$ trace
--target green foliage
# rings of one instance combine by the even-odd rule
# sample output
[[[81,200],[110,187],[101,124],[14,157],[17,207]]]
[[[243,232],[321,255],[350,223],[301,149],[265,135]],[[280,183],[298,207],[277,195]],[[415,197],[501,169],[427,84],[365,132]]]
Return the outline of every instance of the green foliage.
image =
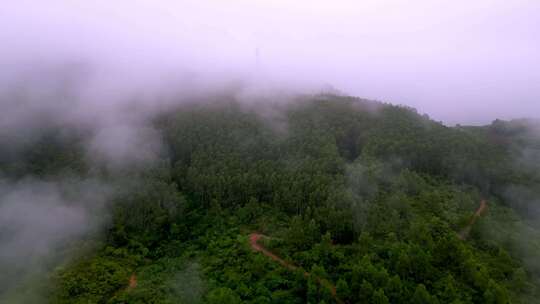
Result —
[[[144,178],[135,189],[119,199],[115,205],[114,214],[114,227],[111,233],[112,243],[118,246],[124,246],[133,247],[137,246],[152,249],[165,239],[172,237],[181,238],[185,232],[186,229],[182,222],[186,205],[186,200],[178,190],[175,184],[166,180],[154,178]]]
[[[226,303],[237,304],[241,303],[239,296],[230,289],[228,288],[218,288],[213,290],[208,294],[207,299],[207,303],[210,304],[217,304]]]
[[[423,284],[419,284],[416,288],[412,297],[411,302],[413,304],[428,304],[435,303],[435,301],[433,298],[426,289],[426,288]]]
[[[233,101],[181,105],[177,110],[156,118],[155,127],[161,131],[169,154],[156,165],[141,172],[103,173],[109,180],[116,178],[127,182],[111,204],[111,222],[104,234],[104,245],[96,252],[82,257],[56,272],[51,302],[62,303],[331,303],[336,302],[324,282],[335,283],[338,298],[348,303],[528,303],[537,299],[540,274],[540,229],[523,219],[528,210],[537,210],[534,201],[540,193],[540,178],[538,172],[514,160],[530,156],[540,145],[520,124],[497,121],[486,127],[448,127],[420,115],[412,109],[345,97],[324,95],[304,98],[272,109],[278,118]],[[36,144],[35,155],[27,151],[20,163],[0,162],[0,170],[10,175],[54,173],[67,168],[77,172],[85,171],[77,146],[51,140]],[[248,234],[255,231],[269,235],[261,244],[295,267],[288,268],[249,247]],[[466,226],[482,198],[489,199],[489,211],[478,220],[467,239],[460,239],[459,232]],[[130,275],[137,273],[138,285],[127,289]]]
[[[130,274],[130,265],[124,263],[120,260],[105,256],[96,256],[92,258],[78,262],[65,271],[60,272],[58,278],[58,292],[54,300],[58,303],[103,303],[114,295],[117,290],[127,285],[127,280]]]
[[[22,134],[14,134],[12,140],[14,141],[13,146],[9,144],[8,138],[4,138],[3,146],[0,150],[0,174],[5,175],[11,178],[20,178],[28,175],[46,178],[56,176],[61,176],[75,174],[85,174],[88,169],[84,159],[83,134],[74,130],[68,130],[58,127],[42,129],[36,134],[26,134],[27,138]]]

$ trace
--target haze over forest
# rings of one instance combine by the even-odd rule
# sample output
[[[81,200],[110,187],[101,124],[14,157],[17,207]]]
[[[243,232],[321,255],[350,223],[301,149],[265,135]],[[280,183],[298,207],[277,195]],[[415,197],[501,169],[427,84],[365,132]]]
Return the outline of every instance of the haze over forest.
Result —
[[[540,58],[540,4],[532,0],[503,1],[499,0],[484,0],[472,2],[375,0],[330,2],[324,1],[235,1],[226,3],[221,1],[108,1],[76,2],[57,0],[42,2],[24,0],[6,2],[0,11],[1,79],[12,80],[16,74],[48,65],[83,63],[102,73],[98,76],[115,92],[126,86],[139,88],[160,85],[177,77],[207,83],[229,81],[233,78],[253,82],[254,75],[262,83],[297,89],[328,87],[356,96],[411,106],[439,121],[466,124],[488,123],[497,118],[506,119],[535,116],[540,112]],[[185,90],[191,85],[174,84]],[[112,75],[109,69],[113,69],[121,75]]]
[[[534,0],[418,1],[382,0],[348,1],[195,0],[41,1],[22,0],[3,3],[0,9],[0,303],[220,303],[539,303],[540,287],[540,2]]]

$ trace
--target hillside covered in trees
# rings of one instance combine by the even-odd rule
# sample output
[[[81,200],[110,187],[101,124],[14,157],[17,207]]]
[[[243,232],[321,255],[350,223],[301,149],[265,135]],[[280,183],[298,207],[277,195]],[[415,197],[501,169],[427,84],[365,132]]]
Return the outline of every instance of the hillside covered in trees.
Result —
[[[22,135],[12,134],[0,148],[0,192],[9,193],[22,184],[41,185],[24,197],[43,196],[54,182],[54,197],[89,212],[67,228],[52,225],[70,216],[62,210],[52,223],[47,223],[55,237],[68,228],[77,236],[64,238],[37,259],[33,254],[21,261],[21,251],[1,251],[0,303],[11,303],[303,303],[538,303],[540,294],[540,123],[526,120],[495,121],[490,125],[449,127],[417,113],[414,109],[344,96],[322,95],[297,97],[294,101],[279,103],[246,103],[226,96],[215,102],[186,102],[152,117],[150,124],[162,146],[152,161],[126,166],[111,166],[92,158],[88,143],[92,130],[54,125],[42,128],[33,140],[20,144]],[[17,249],[28,245],[10,239],[17,227],[0,225],[0,241]],[[250,234],[262,235],[256,244],[294,266],[286,267],[251,246]],[[16,216],[19,209],[8,207],[9,194],[1,194],[0,217]],[[469,225],[482,199],[488,203],[485,211]],[[44,209],[31,223],[56,210]],[[139,149],[128,153],[143,153],[146,144],[142,142]],[[77,233],[77,229],[92,226]]]

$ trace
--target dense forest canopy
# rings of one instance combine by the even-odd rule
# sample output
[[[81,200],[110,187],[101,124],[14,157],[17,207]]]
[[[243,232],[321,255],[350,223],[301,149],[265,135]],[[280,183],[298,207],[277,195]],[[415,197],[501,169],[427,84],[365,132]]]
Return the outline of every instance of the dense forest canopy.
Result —
[[[145,127],[134,131],[121,129],[113,140],[102,140],[108,134],[83,126],[50,123],[39,127],[28,138],[15,132],[0,132],[0,298],[3,303],[428,303],[538,303],[540,288],[540,122],[530,120],[496,121],[484,127],[446,126],[410,108],[338,95],[300,96],[289,102],[248,103],[229,96],[210,98],[215,101],[184,102],[152,116]],[[263,235],[256,243],[294,267],[286,267],[252,248],[250,234]],[[103,143],[119,153],[101,153],[95,146]],[[474,215],[483,200],[487,201],[487,210]],[[127,139],[130,149],[118,150]]]

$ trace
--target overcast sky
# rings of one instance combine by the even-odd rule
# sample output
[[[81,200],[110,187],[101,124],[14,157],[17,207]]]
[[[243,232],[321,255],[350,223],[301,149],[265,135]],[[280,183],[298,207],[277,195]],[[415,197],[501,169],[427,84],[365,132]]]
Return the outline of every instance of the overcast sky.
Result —
[[[189,72],[203,79],[249,77],[289,84],[293,86],[330,85],[346,93],[372,99],[413,106],[435,119],[451,123],[485,123],[495,118],[540,117],[540,0],[456,0],[450,1],[428,0],[355,0],[351,1],[283,0],[169,0],[100,0],[86,1],[64,0],[3,0],[0,9],[0,80],[9,78],[36,65],[53,62],[89,61],[104,67],[114,67],[126,71],[121,81],[138,84],[165,81],[167,76]]]

